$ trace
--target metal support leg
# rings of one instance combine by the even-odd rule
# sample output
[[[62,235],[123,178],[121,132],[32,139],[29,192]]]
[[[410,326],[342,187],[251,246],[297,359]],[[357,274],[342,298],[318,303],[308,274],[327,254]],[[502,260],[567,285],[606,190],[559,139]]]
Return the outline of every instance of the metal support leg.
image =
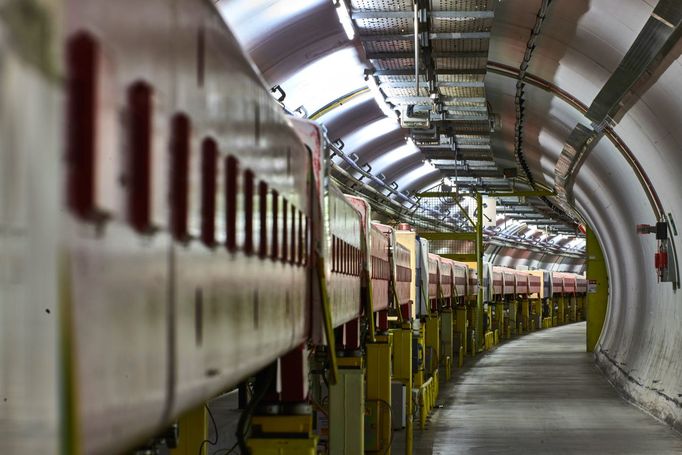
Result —
[[[309,370],[307,362],[308,356],[307,348],[303,345],[280,358],[280,374],[282,378],[282,391],[277,395],[272,371],[267,370],[257,376],[257,386],[260,380],[269,391],[266,395],[267,404],[272,408],[278,409],[279,414],[262,413],[253,416],[251,420],[251,435],[246,443],[251,455],[290,455],[299,454],[315,455],[317,448],[318,438],[313,429],[313,418],[311,406],[307,403]]]
[[[367,378],[366,385],[367,389],[365,411],[365,453],[373,453],[390,454],[390,444],[392,431],[391,406],[391,368],[392,334],[377,335],[375,343],[366,344],[367,362],[366,374]]]
[[[338,357],[339,369],[339,379],[336,384],[330,386],[329,397],[329,455],[351,455],[364,453],[364,407],[365,403],[363,357]]]
[[[459,306],[456,308],[455,331],[455,336],[459,337],[458,352],[458,367],[462,368],[463,364],[463,357],[467,350],[467,329],[468,325],[467,316],[467,306]]]
[[[450,380],[450,366],[452,363],[454,357],[453,330],[453,314],[452,309],[446,309],[441,312],[440,319],[440,329],[439,327],[440,335],[440,365],[445,367],[445,376],[446,380]]]
[[[558,306],[558,313],[557,322],[560,326],[566,322],[565,317],[565,299],[563,294],[559,297]]]
[[[406,393],[405,394],[405,455],[412,455],[413,445],[413,416],[412,412],[413,408],[412,399],[412,331],[409,322],[403,324],[400,328],[392,331],[393,335],[393,380],[400,382],[404,385]],[[398,412],[393,404],[393,413]]]
[[[483,279],[483,256],[484,252],[483,239],[483,201],[481,193],[476,193],[477,214],[476,225],[476,247],[477,269],[478,276],[481,283]],[[483,309],[483,286],[479,286],[479,288],[476,305],[476,323],[475,328],[477,336],[480,340],[476,347],[476,351],[480,350],[484,339],[482,315]]]

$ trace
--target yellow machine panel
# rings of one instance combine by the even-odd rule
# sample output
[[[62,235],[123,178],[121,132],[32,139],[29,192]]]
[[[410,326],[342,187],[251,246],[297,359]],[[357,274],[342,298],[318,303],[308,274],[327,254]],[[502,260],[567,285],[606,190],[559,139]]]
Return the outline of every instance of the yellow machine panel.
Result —
[[[416,232],[401,230],[395,230],[396,241],[410,251],[410,264],[411,274],[410,299],[412,302],[411,314],[416,315],[415,301],[416,303],[416,285],[417,281],[416,272],[417,251],[416,246]]]

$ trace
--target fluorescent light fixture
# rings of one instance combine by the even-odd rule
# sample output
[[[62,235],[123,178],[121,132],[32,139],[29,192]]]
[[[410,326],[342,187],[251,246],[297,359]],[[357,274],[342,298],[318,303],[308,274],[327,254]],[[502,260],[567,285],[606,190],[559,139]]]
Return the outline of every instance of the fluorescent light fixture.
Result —
[[[339,18],[339,20],[349,40],[353,40],[355,33],[351,18],[350,13],[344,0],[332,0],[335,6],[336,12]]]
[[[371,163],[372,166],[375,172],[382,172],[392,165],[413,155],[419,152],[419,149],[414,146],[409,144],[405,144],[390,151],[383,154]]]
[[[333,53],[318,59],[300,69],[288,79],[280,84],[287,96],[284,102],[288,107],[293,108],[303,105],[312,114],[332,101],[364,86],[363,66],[359,60],[356,48],[349,46],[340,49]]]
[[[373,95],[376,102],[379,107],[386,116],[393,119],[396,119],[396,115],[394,111],[390,109],[383,95],[380,90],[379,86],[377,85],[375,77],[371,75],[366,75],[365,79],[370,90]]]

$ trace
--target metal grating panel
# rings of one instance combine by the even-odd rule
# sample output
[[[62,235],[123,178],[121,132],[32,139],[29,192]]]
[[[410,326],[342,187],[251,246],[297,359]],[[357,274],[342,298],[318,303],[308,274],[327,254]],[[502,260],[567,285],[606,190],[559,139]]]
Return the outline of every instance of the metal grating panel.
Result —
[[[431,0],[431,10],[436,11],[470,11],[491,10],[492,6],[493,0]]]
[[[444,96],[455,97],[465,97],[469,98],[478,97],[485,97],[485,91],[481,86],[480,88],[474,87],[442,87],[442,85],[439,89],[441,94]]]
[[[455,18],[447,18],[431,17],[431,31],[436,33],[449,32],[459,33],[474,32],[489,32],[492,27],[493,19],[489,18],[475,18],[471,17]]]
[[[475,241],[463,240],[431,240],[429,243],[430,251],[440,254],[475,254],[476,248]]]
[[[410,0],[351,0],[351,6],[354,10],[375,11],[413,11],[413,2]]]
[[[432,44],[434,52],[456,52],[479,51],[488,51],[489,45],[489,39],[459,39],[457,40],[434,40]]]
[[[379,76],[380,84],[405,83],[410,83],[413,87],[415,83],[415,79],[414,75],[387,75],[383,76]],[[420,80],[422,83],[426,81],[424,75],[420,75]]]
[[[400,59],[392,59],[372,60],[373,65],[377,70],[398,69],[414,69],[414,59],[398,58]]]
[[[491,123],[483,80],[487,70],[489,39],[493,19],[492,0],[432,0],[425,4],[420,1],[420,30],[430,32],[430,40],[420,42],[420,86],[417,90],[413,72],[415,68],[414,47],[413,0],[351,0],[352,16],[367,56],[374,69],[374,76],[387,102],[399,109],[401,123],[411,130],[412,138],[419,148],[432,147],[427,154],[442,156],[440,144],[454,144],[461,152],[462,164],[471,160],[474,168],[494,177],[502,173],[494,164],[489,137]]]
[[[487,62],[487,58],[436,58],[435,61],[436,70],[443,69],[485,69]]]
[[[414,33],[414,24],[413,20],[401,18],[382,18],[378,19],[356,19],[355,22],[362,36],[371,35]]]
[[[483,81],[485,75],[481,74],[437,74],[435,79],[439,82],[456,82],[479,81]]]
[[[393,41],[369,41],[364,43],[365,48],[368,53],[383,52],[414,52],[414,42],[411,40],[395,40]]]
[[[390,98],[393,97],[412,97],[416,96],[416,91],[415,87],[393,87],[387,84],[383,84],[381,88],[385,95]],[[427,87],[420,87],[419,96],[428,96],[428,92]]]

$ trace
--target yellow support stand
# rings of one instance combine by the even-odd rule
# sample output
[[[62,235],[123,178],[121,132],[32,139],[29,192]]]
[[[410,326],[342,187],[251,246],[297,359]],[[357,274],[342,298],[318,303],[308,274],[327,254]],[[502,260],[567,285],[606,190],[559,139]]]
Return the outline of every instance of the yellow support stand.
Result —
[[[206,406],[203,404],[200,406],[187,412],[180,417],[178,423],[178,444],[177,448],[170,451],[172,455],[196,455],[197,453],[204,455],[207,453],[207,444],[203,442],[208,439],[207,410]],[[201,445],[201,451],[198,450]]]
[[[467,306],[458,306],[456,309],[455,327],[455,331],[459,336],[459,344],[460,360],[457,365],[461,368],[463,364],[463,356],[467,351],[467,332],[468,328],[467,311]]]
[[[412,455],[413,447],[413,423],[412,384],[412,331],[409,322],[404,322],[400,329],[395,329],[391,331],[393,335],[393,380],[400,381],[405,385],[406,391],[406,432],[405,455]]]
[[[251,455],[315,455],[317,450],[318,438],[313,431],[313,420],[311,414],[299,415],[253,416],[251,423],[252,429],[258,436],[247,439],[247,445]],[[293,436],[285,438],[276,436],[284,434]],[[274,437],[267,437],[270,433]]]
[[[536,297],[533,301],[532,305],[534,316],[533,314],[534,329],[540,329],[542,326],[542,300]]]
[[[490,331],[487,331],[485,335],[485,343],[484,341],[486,351],[490,351],[494,345],[494,338],[495,340],[494,332]]]
[[[530,317],[530,299],[525,299],[521,301],[522,317],[522,322],[521,320],[522,328],[522,332],[525,333],[529,332],[531,330]]]
[[[518,303],[515,299],[509,302],[509,319],[510,337],[518,335],[518,323],[517,319],[518,309]]]
[[[350,455],[364,452],[364,418],[365,402],[364,391],[365,387],[363,357],[338,357],[338,380],[336,384],[330,386],[329,393],[329,455]]]
[[[440,356],[440,316],[427,316],[425,326],[425,341],[426,349],[431,351],[432,355],[430,359],[428,355],[425,355],[429,362],[425,369],[427,374],[431,374],[438,368]]]
[[[425,380],[424,374],[425,362],[425,334],[424,325],[420,324],[417,334],[413,334],[413,341],[416,343],[412,345],[417,348],[416,358],[417,360],[417,365],[412,367],[415,372],[413,375],[413,387],[416,389],[420,388],[423,384]]]
[[[393,335],[390,331],[387,335],[376,335],[376,343],[367,343],[366,348],[367,364],[366,375],[365,436],[365,453],[373,453],[390,454],[390,443],[392,435],[391,396],[391,358]]]
[[[452,309],[444,309],[440,315],[440,353],[441,365],[445,366],[446,374],[446,380],[450,379],[451,364],[454,357],[453,328],[454,323],[453,320],[453,313]]]
[[[559,297],[558,304],[558,310],[557,321],[558,325],[562,325],[566,322],[565,317],[565,299],[563,294]]]
[[[501,302],[495,302],[495,326],[499,333],[501,333],[503,338],[505,338],[506,331],[505,330],[505,321],[504,304]]]
[[[478,341],[484,339],[478,328],[478,321],[482,321],[482,314],[479,313],[479,306],[477,305],[470,308],[467,314],[469,321],[468,330],[471,334],[470,338],[467,342],[468,351],[471,356],[475,356],[479,351],[479,347],[481,347],[481,342]],[[480,311],[482,313],[482,305]],[[482,329],[482,322],[481,324],[481,331]]]

